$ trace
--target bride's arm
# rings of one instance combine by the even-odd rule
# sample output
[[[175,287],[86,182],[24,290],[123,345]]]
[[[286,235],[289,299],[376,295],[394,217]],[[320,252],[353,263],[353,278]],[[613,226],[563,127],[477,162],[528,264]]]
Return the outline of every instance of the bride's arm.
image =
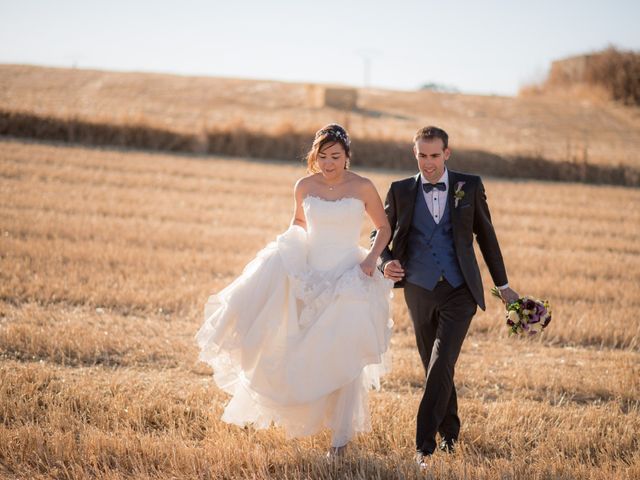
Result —
[[[305,177],[297,181],[294,187],[294,214],[290,226],[297,225],[301,227],[306,230],[306,218],[304,214],[303,205],[302,205],[304,197],[305,191]]]
[[[361,265],[364,272],[369,275],[372,275],[379,257],[383,250],[388,244],[391,237],[391,228],[380,197],[375,187],[371,181],[367,180],[364,188],[363,195],[366,211],[374,225],[376,231],[375,238],[367,256]]]

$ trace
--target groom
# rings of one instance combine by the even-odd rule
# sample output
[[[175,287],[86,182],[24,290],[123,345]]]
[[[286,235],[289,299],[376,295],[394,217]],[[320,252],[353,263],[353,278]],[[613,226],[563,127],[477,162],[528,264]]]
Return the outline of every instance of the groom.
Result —
[[[441,435],[440,449],[451,453],[459,435],[460,424],[454,378],[454,369],[464,339],[477,306],[485,310],[482,281],[473,246],[475,236],[494,283],[499,288],[504,301],[511,302],[519,297],[508,285],[506,270],[491,219],[483,185],[480,177],[448,170],[444,165],[451,153],[448,147],[448,135],[444,130],[431,126],[420,129],[414,137],[414,152],[420,172],[415,176],[392,183],[386,198],[385,209],[393,234],[390,244],[381,255],[381,269],[385,276],[404,288],[405,299],[415,332],[417,346],[426,374],[426,384],[417,415],[416,459],[421,468],[427,468],[426,460],[436,449],[436,433]]]

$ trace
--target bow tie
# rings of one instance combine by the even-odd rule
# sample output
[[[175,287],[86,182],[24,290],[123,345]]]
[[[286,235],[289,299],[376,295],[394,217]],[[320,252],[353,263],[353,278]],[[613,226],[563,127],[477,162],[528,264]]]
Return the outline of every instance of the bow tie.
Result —
[[[422,187],[423,185],[424,192],[429,193],[435,188],[441,191],[445,191],[446,190],[446,186],[444,182],[439,182],[435,184],[429,183],[423,183]]]

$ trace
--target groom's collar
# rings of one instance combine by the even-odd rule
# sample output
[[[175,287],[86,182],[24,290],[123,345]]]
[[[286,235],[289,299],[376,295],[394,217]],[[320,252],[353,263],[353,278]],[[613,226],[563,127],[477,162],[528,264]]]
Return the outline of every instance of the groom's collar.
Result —
[[[437,183],[441,182],[445,184],[447,191],[449,187],[449,172],[447,168],[445,166],[445,169],[442,175],[438,181],[435,183]],[[423,176],[422,172],[419,172],[418,176],[418,180],[423,184],[427,183],[431,183]]]

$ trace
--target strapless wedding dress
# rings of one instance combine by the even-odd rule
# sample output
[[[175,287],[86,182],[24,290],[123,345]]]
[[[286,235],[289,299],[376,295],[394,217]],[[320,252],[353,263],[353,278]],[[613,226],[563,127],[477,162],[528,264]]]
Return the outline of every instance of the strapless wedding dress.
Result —
[[[334,201],[308,195],[303,202],[308,231],[294,225],[256,255],[237,279],[219,293],[210,297],[205,306],[205,320],[196,337],[201,350],[200,359],[212,366],[216,384],[232,396],[222,416],[223,421],[242,426],[249,423],[258,428],[268,428],[272,422],[284,428],[289,437],[310,435],[325,427],[333,429],[333,446],[343,446],[356,432],[371,430],[366,389],[379,387],[379,379],[389,363],[386,355],[391,333],[390,299],[393,282],[384,278],[377,269],[370,278],[358,266],[367,253],[358,243],[364,217],[364,205],[361,200],[349,197]]]

